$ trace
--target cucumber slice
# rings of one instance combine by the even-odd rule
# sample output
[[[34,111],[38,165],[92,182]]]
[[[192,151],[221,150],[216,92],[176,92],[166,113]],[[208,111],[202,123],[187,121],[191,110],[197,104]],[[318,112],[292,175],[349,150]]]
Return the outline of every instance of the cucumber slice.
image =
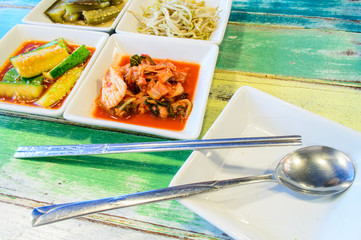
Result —
[[[2,81],[5,82],[16,83],[20,83],[37,85],[41,85],[44,80],[44,77],[41,75],[31,78],[25,78],[20,76],[17,71],[13,68],[10,68],[5,74]]]
[[[65,4],[63,1],[56,1],[52,6],[45,11],[45,14],[49,17],[52,22],[59,23],[64,23],[63,18],[62,18],[66,11]]]
[[[74,23],[79,20],[80,20],[82,15],[80,14],[82,13],[65,13],[63,17],[65,21],[70,23]]]
[[[58,65],[48,72],[44,72],[43,75],[45,77],[52,80],[62,75],[67,71],[72,68],[80,64],[86,60],[90,54],[90,52],[86,47],[85,45],[82,45],[73,52],[70,56],[65,59]]]
[[[2,80],[4,82],[10,82],[17,83],[22,82],[22,78],[21,77],[18,73],[14,68],[12,68],[8,70],[5,74]]]
[[[103,23],[111,20],[116,18],[123,8],[124,7],[123,4],[118,4],[120,5],[114,5],[101,9],[88,11],[84,11],[83,14],[85,20],[88,24],[95,25]]]
[[[69,53],[69,49],[64,39],[63,38],[60,38],[56,39],[45,44],[31,51],[29,52],[31,52],[43,49],[44,48],[46,48],[54,45],[57,44],[63,48],[67,50],[68,54]],[[23,53],[26,54],[28,53]]]
[[[2,97],[15,99],[22,100],[32,100],[36,99],[42,94],[44,87],[43,85],[38,85],[28,84],[21,82],[8,82],[0,81],[0,96]]]
[[[96,10],[102,8],[108,7],[111,4],[108,2],[100,3],[99,1],[95,1],[87,3],[75,1],[74,1],[70,3],[68,1],[65,7],[66,9],[66,13],[69,14],[77,13],[81,13],[84,11]]]
[[[123,2],[123,0],[111,0],[111,2],[113,5],[117,5]]]
[[[52,106],[64,98],[75,84],[78,79],[81,75],[83,68],[84,67],[76,67],[71,69],[61,76],[48,90],[36,103],[41,106],[46,107],[50,107]]]
[[[20,75],[20,76],[28,78],[36,76],[41,74],[42,72],[47,71],[53,68],[69,56],[68,50],[61,46],[61,45],[57,43],[52,45],[44,47],[44,46],[29,52],[15,56],[15,57],[10,58],[10,62],[11,62],[13,66]]]

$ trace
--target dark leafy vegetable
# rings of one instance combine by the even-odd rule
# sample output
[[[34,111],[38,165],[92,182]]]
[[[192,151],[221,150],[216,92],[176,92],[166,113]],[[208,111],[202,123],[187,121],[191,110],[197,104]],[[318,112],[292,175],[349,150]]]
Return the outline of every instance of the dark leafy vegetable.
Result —
[[[145,57],[144,56],[140,56],[136,54],[130,57],[130,67],[137,66],[138,66]]]
[[[159,108],[157,104],[155,103],[150,102],[152,101],[146,100],[145,102],[145,106],[146,104],[149,108],[152,114],[155,114],[153,115],[158,116],[160,112],[159,113]]]
[[[150,56],[146,55],[140,55],[140,56],[136,54],[130,57],[130,67],[137,66],[144,60],[142,59],[145,59],[149,61],[152,65],[156,65],[156,64],[152,59]]]

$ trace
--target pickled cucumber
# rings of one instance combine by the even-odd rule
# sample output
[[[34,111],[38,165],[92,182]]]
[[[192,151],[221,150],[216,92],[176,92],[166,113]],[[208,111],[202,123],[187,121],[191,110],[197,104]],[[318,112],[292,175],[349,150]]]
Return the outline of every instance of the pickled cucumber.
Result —
[[[88,24],[95,25],[112,20],[112,19],[116,18],[123,8],[123,5],[121,4],[117,5],[115,5],[101,9],[88,11],[84,11],[83,14],[85,20]]]
[[[21,76],[27,78],[33,77],[41,74],[42,72],[47,71],[53,68],[69,56],[68,50],[58,44],[54,44],[46,47],[41,47],[30,52],[18,55],[14,57],[10,58],[10,61],[13,66],[20,75]]]
[[[48,90],[36,103],[37,104],[44,107],[50,107],[52,106],[64,98],[72,88],[82,73],[83,67],[77,67],[73,68],[68,71],[57,80]]]
[[[73,52],[70,56],[65,59],[58,65],[48,72],[44,72],[43,75],[45,77],[52,80],[60,76],[70,69],[80,64],[86,60],[90,54],[90,52],[86,47],[85,45],[82,45]]]
[[[43,85],[31,84],[29,84],[21,82],[8,82],[0,81],[0,97],[4,98],[10,98],[20,100],[31,100],[36,99],[42,94],[44,87]]]

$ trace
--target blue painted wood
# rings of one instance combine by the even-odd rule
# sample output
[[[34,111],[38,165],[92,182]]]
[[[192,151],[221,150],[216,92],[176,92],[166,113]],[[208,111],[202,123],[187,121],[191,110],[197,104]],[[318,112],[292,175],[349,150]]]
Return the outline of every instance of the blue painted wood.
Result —
[[[233,0],[232,11],[240,11],[254,13],[279,14],[285,15],[300,16],[316,17],[325,18],[334,18],[348,20],[361,20],[361,1],[357,0],[310,0],[300,0],[296,1],[292,0],[265,0],[261,1],[253,0]]]
[[[270,25],[277,25],[307,28],[326,29],[348,31],[357,32],[361,32],[361,0],[347,0],[343,1],[339,0],[320,0],[316,1],[312,0],[303,0],[299,1],[287,0],[233,0],[229,21],[234,22]],[[20,21],[22,17],[26,15],[27,11],[26,9],[30,9],[38,4],[41,0],[29,0],[31,1],[18,0],[12,1],[8,0],[0,1],[0,19],[8,19],[5,24],[11,22],[10,26],[0,29],[6,32],[0,32],[0,38],[16,23]],[[17,11],[7,12],[9,6],[15,6],[20,9]],[[19,12],[22,12],[20,17],[16,17]]]
[[[0,2],[0,6],[14,6],[29,7],[33,7],[37,5],[40,1],[41,0],[26,0],[28,1],[20,0],[1,0]]]
[[[276,25],[297,27],[308,28],[325,29],[361,32],[361,1],[357,0],[350,0],[346,1],[334,0],[327,1],[323,0],[318,1],[310,0],[293,1],[289,0],[280,0],[276,1],[272,0],[255,1],[247,0],[234,0],[232,6],[231,14],[229,20],[234,22],[269,25]]]
[[[21,21],[24,16],[29,13],[31,9],[23,8],[15,8],[7,7],[1,8],[0,6],[0,38],[2,38],[11,28],[17,24],[21,23]]]
[[[357,32],[361,32],[361,21],[355,21],[340,19],[323,18],[303,16],[274,14],[254,13],[232,10],[229,20],[231,22],[247,23],[259,25],[271,25],[284,26],[306,28],[311,28],[327,30],[337,30]]]

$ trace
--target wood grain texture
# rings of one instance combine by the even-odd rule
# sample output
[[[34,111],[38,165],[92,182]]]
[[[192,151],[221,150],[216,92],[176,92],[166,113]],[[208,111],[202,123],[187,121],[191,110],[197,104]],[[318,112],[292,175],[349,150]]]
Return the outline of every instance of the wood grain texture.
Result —
[[[171,201],[127,208],[88,216],[37,228],[30,227],[29,215],[32,208],[47,204],[106,197],[165,187],[187,158],[191,152],[140,153],[96,156],[66,157],[35,159],[13,159],[12,155],[18,146],[25,145],[134,142],[164,140],[162,138],[75,125],[66,120],[13,114],[0,110],[0,210],[5,217],[0,220],[0,238],[9,239],[97,239],[101,238],[114,239],[124,238],[135,239],[167,239],[171,238],[194,239],[230,239],[227,235],[177,202]],[[311,0],[293,1],[268,1],[234,0],[230,19],[224,39],[221,45],[202,130],[201,137],[206,133],[238,88],[242,86],[251,86],[353,129],[361,132],[361,116],[360,71],[361,49],[360,1],[315,1]],[[4,36],[9,29],[18,23],[41,0],[27,1],[0,1],[0,37]]]
[[[240,22],[254,24],[289,26],[296,26],[309,29],[309,28],[326,29],[360,32],[361,28],[361,14],[359,10],[361,6],[360,1],[354,0],[338,1],[340,0],[322,1],[305,0],[301,1],[281,1],[283,0],[273,1],[266,0],[260,1],[238,0],[233,0],[231,15],[229,20],[233,22]]]
[[[234,24],[230,23],[227,28],[224,40],[220,46],[220,51],[217,64],[217,69],[221,69],[256,73],[271,74],[283,77],[289,76],[308,79],[321,79],[336,82],[341,85],[346,85],[359,86],[361,77],[359,69],[361,65],[361,34],[341,31],[337,31],[310,29],[268,26],[257,26],[245,24]]]
[[[315,81],[293,78],[285,78],[264,74],[256,74],[216,70],[207,107],[205,121],[202,129],[206,130],[210,127],[237,89],[242,86],[251,86],[302,108],[339,123],[355,130],[361,132],[361,116],[360,112],[361,106],[361,96],[359,88],[351,87],[346,87],[335,84],[328,84],[327,82],[314,80]]]
[[[21,23],[21,19],[25,16],[30,12],[30,9],[24,8],[3,7],[2,7],[0,6],[0,20],[1,18],[0,25],[0,37],[2,38],[11,28],[17,24]]]
[[[361,3],[357,0],[348,0],[344,1],[334,0],[320,0],[316,1],[310,0],[290,1],[286,0],[265,0],[261,1],[243,0],[233,0],[232,10],[235,11],[240,10],[250,12],[257,12],[301,16],[323,17],[328,18],[334,18],[350,20],[361,20],[361,13],[359,10]]]
[[[128,142],[151,141],[158,140],[152,138],[115,132],[97,130],[44,121],[40,122],[37,120],[0,116],[1,120],[0,127],[1,133],[0,152],[1,166],[0,185],[1,193],[5,196],[15,196],[10,202],[19,202],[21,198],[39,200],[48,204],[55,203],[60,203],[119,195],[159,188],[167,187],[172,178],[189,154],[189,151],[179,152],[126,154],[36,159],[15,159],[11,157],[17,146],[39,144],[64,144],[114,142]],[[124,227],[130,227],[140,230],[176,237],[188,237],[193,236],[214,239],[226,237],[223,233],[175,201],[170,201],[112,211],[111,215],[101,215],[101,222],[106,223],[112,222],[113,226]]]

